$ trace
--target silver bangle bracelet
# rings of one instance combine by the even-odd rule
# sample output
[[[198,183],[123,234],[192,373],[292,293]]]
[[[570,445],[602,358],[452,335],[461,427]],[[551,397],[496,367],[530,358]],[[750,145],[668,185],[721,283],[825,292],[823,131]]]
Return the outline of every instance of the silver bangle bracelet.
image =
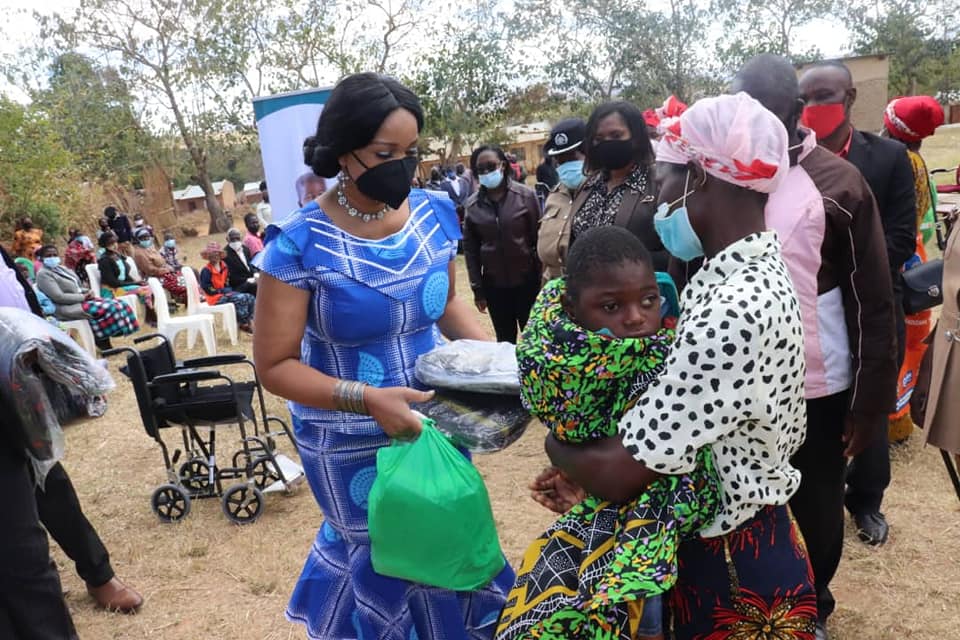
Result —
[[[333,396],[334,402],[338,410],[365,415],[368,415],[364,394],[367,384],[358,381],[340,380],[335,385]]]

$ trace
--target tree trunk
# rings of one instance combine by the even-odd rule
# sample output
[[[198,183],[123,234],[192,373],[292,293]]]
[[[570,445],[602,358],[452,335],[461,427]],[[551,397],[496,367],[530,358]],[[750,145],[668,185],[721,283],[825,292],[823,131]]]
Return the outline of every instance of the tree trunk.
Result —
[[[221,229],[217,222],[223,217],[223,210],[216,198],[207,167],[207,157],[203,149],[198,146],[188,127],[178,104],[176,94],[167,77],[162,75],[161,80],[171,106],[179,132],[195,168],[200,187],[204,193],[209,217],[208,233],[213,234],[226,229]]]

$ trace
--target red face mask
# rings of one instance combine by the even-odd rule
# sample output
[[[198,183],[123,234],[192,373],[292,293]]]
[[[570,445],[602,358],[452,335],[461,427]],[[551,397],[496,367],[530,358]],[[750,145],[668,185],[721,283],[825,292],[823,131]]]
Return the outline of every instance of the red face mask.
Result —
[[[846,118],[845,106],[842,102],[838,103],[811,105],[804,107],[801,118],[801,123],[806,127],[814,131],[818,140],[823,139],[836,132]]]

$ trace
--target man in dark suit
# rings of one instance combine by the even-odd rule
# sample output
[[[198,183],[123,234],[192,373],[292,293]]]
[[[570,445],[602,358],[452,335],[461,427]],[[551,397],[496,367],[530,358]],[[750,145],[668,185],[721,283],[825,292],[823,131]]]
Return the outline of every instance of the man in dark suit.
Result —
[[[906,149],[901,143],[855,129],[850,122],[850,113],[857,94],[849,68],[838,62],[824,62],[814,66],[804,73],[800,80],[800,89],[806,104],[802,120],[804,125],[814,130],[821,145],[852,163],[860,170],[870,187],[877,202],[884,231],[887,253],[893,279],[899,358],[901,363],[904,355],[905,328],[902,298],[901,267],[914,254],[916,238],[916,212],[913,173]],[[848,473],[846,505],[856,521],[860,539],[871,545],[882,545],[888,537],[888,526],[880,509],[884,492],[890,480],[889,442],[885,423],[878,426],[876,437],[871,445],[853,460]],[[877,398],[892,411],[896,402],[895,398]]]
[[[251,263],[252,255],[248,247],[243,244],[241,231],[234,228],[228,231],[224,261],[228,269],[228,284],[234,291],[256,295],[257,289],[257,269]]]

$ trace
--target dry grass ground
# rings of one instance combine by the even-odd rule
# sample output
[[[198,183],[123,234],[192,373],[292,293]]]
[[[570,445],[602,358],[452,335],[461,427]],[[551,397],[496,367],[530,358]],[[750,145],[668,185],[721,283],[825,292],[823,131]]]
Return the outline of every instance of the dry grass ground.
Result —
[[[147,600],[140,615],[126,616],[95,611],[69,561],[56,545],[52,545],[80,636],[85,639],[254,640],[301,638],[302,632],[282,618],[285,604],[322,517],[306,486],[291,496],[268,496],[265,513],[257,524],[243,528],[228,523],[215,500],[195,501],[190,517],[176,525],[161,525],[149,509],[149,495],[164,479],[159,448],[144,434],[130,386],[111,362],[118,388],[111,396],[108,415],[69,427],[65,460],[87,514],[106,543],[118,574],[141,591]],[[937,451],[922,445],[919,431],[908,444],[893,451],[893,481],[884,506],[892,528],[890,542],[880,550],[864,547],[848,526],[846,550],[834,586],[840,607],[830,623],[833,637],[839,640],[950,640],[960,637],[960,503],[954,495]],[[508,451],[476,459],[487,481],[503,546],[510,561],[516,563],[526,545],[551,521],[551,515],[528,499],[525,485],[546,462],[542,452],[542,431],[534,426]],[[192,266],[200,266],[199,251],[208,237],[183,239],[182,248]],[[284,405],[277,397],[268,398],[268,411],[287,418]],[[242,335],[239,350],[251,354],[250,337]],[[468,292],[461,265],[458,289]],[[177,353],[188,356],[181,338]],[[952,161],[960,159],[954,142]],[[221,340],[221,351],[233,350]],[[228,452],[223,438],[220,451]]]

